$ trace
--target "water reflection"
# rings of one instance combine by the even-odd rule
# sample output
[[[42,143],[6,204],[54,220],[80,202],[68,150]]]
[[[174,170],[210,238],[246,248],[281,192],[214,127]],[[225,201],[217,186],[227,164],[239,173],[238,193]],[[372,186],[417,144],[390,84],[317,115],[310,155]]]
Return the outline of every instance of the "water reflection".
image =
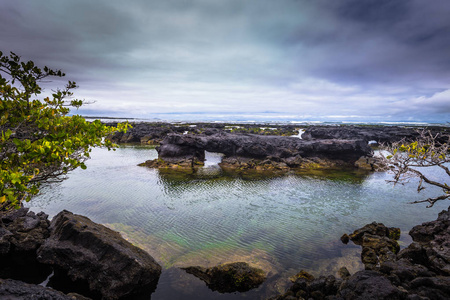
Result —
[[[389,226],[400,227],[404,233],[414,225],[436,218],[437,213],[448,206],[440,202],[432,209],[406,203],[434,194],[435,190],[429,189],[418,195],[415,191],[415,183],[394,187],[384,181],[390,177],[383,173],[363,174],[345,171],[325,171],[293,174],[286,176],[271,177],[259,176],[232,176],[219,172],[214,168],[221,157],[212,157],[206,168],[213,170],[197,174],[180,174],[155,170],[137,166],[140,162],[157,157],[156,150],[146,147],[121,147],[115,152],[109,152],[103,149],[94,149],[92,159],[87,162],[88,170],[75,170],[64,183],[45,188],[29,205],[35,211],[45,210],[51,217],[63,209],[88,216],[94,221],[107,224],[112,228],[121,232],[130,241],[146,250],[169,271],[165,271],[153,299],[188,298],[202,289],[199,284],[186,285],[183,292],[177,293],[173,286],[196,278],[187,277],[169,268],[196,265],[208,267],[220,263],[236,261],[246,261],[262,268],[271,275],[267,283],[258,290],[250,292],[265,296],[286,286],[286,279],[301,269],[306,269],[317,275],[334,273],[345,264],[352,272],[361,267],[359,263],[359,248],[342,245],[339,240],[340,236],[373,221],[382,222]],[[203,299],[211,299],[217,295],[209,294]],[[236,298],[245,297],[241,295],[228,295]]]

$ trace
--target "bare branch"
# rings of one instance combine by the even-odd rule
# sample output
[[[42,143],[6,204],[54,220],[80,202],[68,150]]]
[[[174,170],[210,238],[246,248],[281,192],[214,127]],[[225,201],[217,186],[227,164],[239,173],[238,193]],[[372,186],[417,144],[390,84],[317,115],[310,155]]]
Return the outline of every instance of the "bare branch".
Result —
[[[408,168],[409,172],[411,172],[415,174],[422,180],[431,185],[437,186],[440,187],[445,190],[449,188],[443,184],[440,183],[429,179],[422,173],[414,169]]]
[[[417,188],[418,193],[425,189],[425,185],[440,187],[445,195],[412,202],[410,203],[420,203],[427,202],[431,204],[427,207],[432,207],[436,201],[443,200],[450,198],[450,187],[444,182],[439,182],[430,178],[423,173],[419,168],[438,167],[443,170],[450,178],[450,170],[448,166],[450,162],[450,147],[449,149],[450,134],[434,133],[428,130],[419,131],[419,137],[417,141],[412,142],[408,142],[404,140],[390,145],[383,145],[381,149],[389,154],[380,156],[381,160],[388,166],[388,170],[394,174],[393,179],[387,181],[395,185],[407,183],[411,177],[416,177],[420,179]]]
[[[427,202],[431,204],[426,207],[428,208],[432,207],[436,202],[440,200],[444,200],[448,198],[450,198],[450,195],[444,195],[437,197],[433,198],[429,198],[424,200],[413,201],[408,203],[412,204],[424,203]]]

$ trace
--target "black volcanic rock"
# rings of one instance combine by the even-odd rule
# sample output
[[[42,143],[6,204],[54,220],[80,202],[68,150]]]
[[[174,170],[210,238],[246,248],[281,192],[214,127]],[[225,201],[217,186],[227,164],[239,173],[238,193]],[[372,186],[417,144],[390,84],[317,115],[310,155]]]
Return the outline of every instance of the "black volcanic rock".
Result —
[[[50,268],[38,262],[36,253],[38,249],[50,235],[48,216],[42,212],[37,214],[30,212],[28,208],[21,208],[19,209],[0,213],[0,278],[4,278],[19,279],[31,283],[38,283],[43,281],[51,272]]]
[[[244,292],[257,287],[263,283],[266,278],[264,272],[260,269],[250,267],[246,262],[234,262],[236,263],[223,264],[210,268],[206,268],[195,266],[183,268],[187,273],[192,274],[204,281],[210,289],[221,293]]]
[[[371,299],[375,300],[380,299],[406,299],[407,293],[397,287],[387,278],[375,271],[365,270],[357,272],[353,275],[341,286],[340,295],[343,299]]]
[[[350,240],[363,247],[361,258],[366,266],[366,270],[350,275],[346,269],[340,272],[343,280],[337,279],[333,276],[315,278],[304,273],[295,280],[294,285],[283,294],[271,298],[272,300],[291,299],[405,299],[431,299],[446,300],[450,298],[450,208],[441,212],[437,220],[424,223],[413,228],[410,232],[414,242],[396,254],[398,250],[397,240],[400,233],[398,228],[387,227],[380,223],[374,222],[354,231],[351,235],[345,235],[340,239],[346,242]]]
[[[139,142],[143,144],[159,144],[168,134],[172,133],[183,134],[187,133],[192,134],[201,134],[210,135],[222,132],[245,133],[250,133],[262,135],[271,135],[286,136],[295,135],[298,130],[297,126],[291,125],[287,125],[273,124],[269,126],[268,125],[252,124],[233,124],[211,123],[178,124],[159,122],[140,122],[136,123],[129,123],[133,126],[125,133],[121,132],[117,132],[107,137],[116,143],[135,143]],[[114,123],[104,123],[108,126],[115,126],[118,124],[113,122]]]
[[[169,133],[182,133],[187,131],[192,132],[197,132],[196,128],[187,126],[188,125],[178,126],[167,123],[132,123],[132,128],[129,128],[126,133],[122,132],[116,132],[109,137],[113,142],[120,143],[131,143],[156,144],[163,140]],[[113,126],[117,126],[117,123],[107,123],[107,125]]]
[[[415,129],[406,127],[388,126],[316,126],[312,126],[307,128],[302,135],[302,139],[308,140],[319,139],[359,139],[368,142],[373,140],[379,143],[390,143],[395,141],[399,141],[403,139],[409,140],[413,140],[419,136]]]
[[[414,242],[401,252],[400,256],[408,259],[413,262],[426,265],[431,270],[439,274],[450,276],[450,210],[440,212],[437,220],[425,223],[416,226],[411,229],[410,234]]]
[[[294,168],[313,163],[317,163],[322,164],[327,161],[339,162],[341,164],[353,165],[362,156],[372,156],[373,152],[366,142],[359,140],[304,140],[292,137],[272,136],[267,136],[251,134],[235,134],[220,132],[220,133],[208,135],[174,134],[170,134],[161,142],[161,146],[157,148],[159,159],[168,162],[177,163],[190,160],[194,161],[204,161],[204,151],[223,153],[225,156],[224,160],[232,158],[252,159],[256,160],[255,165],[265,164],[265,162],[275,162],[285,164],[277,166],[283,168],[284,165]]]
[[[88,300],[90,299],[77,294],[69,294],[67,295],[61,292],[45,287],[38,285],[29,284],[19,281],[8,279],[0,279],[0,299],[9,300]]]
[[[100,295],[104,299],[116,299],[135,294],[144,294],[149,296],[156,286],[162,269],[149,254],[133,245],[121,237],[119,233],[99,224],[94,223],[86,217],[73,214],[67,211],[63,211],[53,218],[50,228],[51,232],[50,236],[38,250],[38,260],[42,263],[51,265],[55,273],[50,280],[49,285],[60,290],[65,291],[64,283],[68,282],[70,288],[88,289],[94,295]]]
[[[400,247],[397,241],[400,237],[400,228],[386,227],[385,224],[373,222],[374,223],[368,224],[361,228],[356,230],[351,235],[343,235],[340,240],[347,245],[348,239],[352,241],[357,245],[363,246],[362,247],[361,259],[366,269],[375,269],[381,263],[387,261],[395,260],[396,258],[395,254],[399,251]]]

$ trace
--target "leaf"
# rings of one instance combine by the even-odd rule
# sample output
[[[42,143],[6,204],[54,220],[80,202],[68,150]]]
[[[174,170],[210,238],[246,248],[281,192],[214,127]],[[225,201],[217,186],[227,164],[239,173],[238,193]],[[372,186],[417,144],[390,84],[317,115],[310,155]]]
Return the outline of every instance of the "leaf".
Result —
[[[90,147],[99,146],[111,146],[111,143],[102,140],[108,133],[123,129],[108,127],[98,121],[88,122],[81,116],[66,116],[70,111],[67,106],[74,105],[78,107],[84,105],[82,100],[65,101],[72,96],[71,90],[77,87],[75,82],[70,82],[62,89],[54,89],[53,97],[43,97],[39,99],[30,99],[30,95],[38,96],[42,90],[38,80],[48,76],[64,76],[61,70],[53,70],[47,67],[40,68],[31,61],[21,61],[21,57],[13,53],[7,58],[0,51],[0,67],[3,71],[0,77],[0,126],[2,132],[0,138],[0,149],[7,150],[7,155],[2,157],[0,172],[0,183],[3,188],[0,200],[9,202],[8,207],[20,206],[22,201],[28,200],[39,191],[38,187],[40,183],[49,179],[59,179],[60,175],[78,167],[86,169],[84,162],[89,156]],[[119,125],[125,130],[127,126]]]

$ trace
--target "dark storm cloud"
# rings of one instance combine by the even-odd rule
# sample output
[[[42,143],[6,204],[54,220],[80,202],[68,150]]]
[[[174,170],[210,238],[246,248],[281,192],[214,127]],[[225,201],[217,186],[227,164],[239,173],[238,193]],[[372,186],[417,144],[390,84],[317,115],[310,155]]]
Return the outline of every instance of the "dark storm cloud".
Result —
[[[343,18],[352,20],[372,26],[380,26],[384,27],[386,25],[390,26],[391,24],[401,22],[410,12],[410,0],[368,0],[364,1],[352,0],[337,1],[337,11]]]
[[[392,118],[421,117],[420,105],[426,105],[427,118],[435,116],[446,119],[450,83],[450,2],[443,0],[429,1],[415,0],[377,0],[309,1],[305,0],[255,1],[168,0],[164,1],[56,1],[18,1],[0,0],[0,51],[14,51],[26,58],[64,71],[81,85],[78,96],[99,100],[91,111],[104,109],[106,113],[128,112],[143,115],[153,112],[183,112],[196,111],[253,112],[262,111],[291,112],[296,115],[323,116],[332,114],[362,116],[370,113],[377,116],[390,114]]]
[[[2,9],[2,16],[0,20],[0,27],[7,29],[2,34],[2,47],[5,43],[9,49],[2,49],[16,52],[25,58],[33,59],[56,68],[64,68],[68,72],[85,73],[86,67],[97,68],[115,67],[109,63],[118,55],[127,51],[129,42],[128,33],[134,29],[133,21],[122,15],[120,10],[106,3],[87,1],[1,1]]]
[[[315,63],[310,71],[321,77],[325,77],[330,80],[344,83],[358,81],[366,87],[387,83],[405,85],[414,82],[415,88],[433,91],[445,87],[450,74],[448,49],[450,49],[450,23],[448,17],[450,13],[450,3],[443,1],[424,2],[420,1],[393,1],[383,0],[364,1],[351,0],[347,1],[336,1],[328,13],[327,17],[328,26],[323,30],[306,30],[306,38],[298,37],[298,43],[307,43],[308,55]]]

